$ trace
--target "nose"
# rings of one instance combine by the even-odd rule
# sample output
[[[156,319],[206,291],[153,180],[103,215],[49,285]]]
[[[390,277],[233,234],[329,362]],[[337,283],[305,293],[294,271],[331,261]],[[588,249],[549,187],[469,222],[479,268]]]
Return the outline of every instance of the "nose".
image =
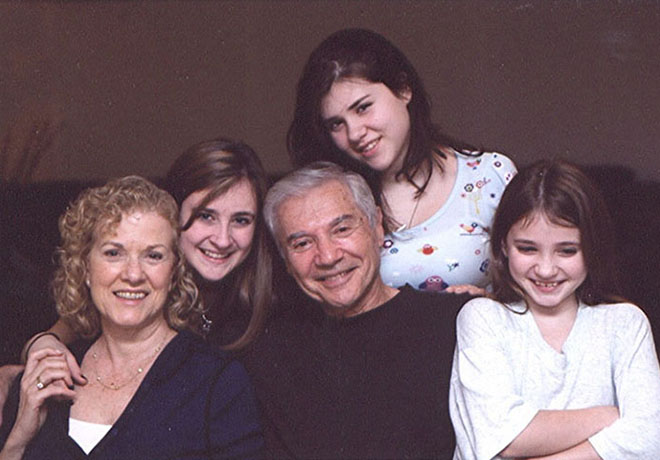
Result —
[[[224,223],[219,223],[215,226],[213,234],[210,236],[209,240],[213,243],[220,248],[225,248],[231,246],[231,235],[229,225]]]
[[[551,254],[541,254],[538,259],[535,268],[536,273],[539,277],[547,279],[552,278],[556,274],[557,268],[555,263],[554,258]]]
[[[124,279],[131,284],[138,284],[144,280],[144,272],[141,264],[138,258],[131,257],[126,263],[123,271]]]
[[[364,137],[366,133],[365,124],[358,120],[346,120],[347,134],[349,141],[353,144],[359,144]]]
[[[324,267],[331,267],[341,260],[342,256],[342,252],[339,246],[329,237],[323,237],[318,239],[317,244],[315,261],[316,265]]]

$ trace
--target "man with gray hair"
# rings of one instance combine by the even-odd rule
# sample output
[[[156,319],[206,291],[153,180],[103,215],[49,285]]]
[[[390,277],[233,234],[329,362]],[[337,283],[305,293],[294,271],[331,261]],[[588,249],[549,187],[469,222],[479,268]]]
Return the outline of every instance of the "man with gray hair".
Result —
[[[306,296],[288,296],[280,301],[287,310],[270,323],[245,360],[261,403],[268,452],[272,457],[324,458],[452,458],[454,439],[447,408],[449,380],[455,337],[455,315],[467,297],[451,294],[433,294],[418,292],[407,286],[398,290],[386,285],[379,276],[380,251],[383,241],[382,215],[364,178],[330,163],[321,162],[295,171],[277,182],[268,193],[264,205],[264,216],[290,274]]]

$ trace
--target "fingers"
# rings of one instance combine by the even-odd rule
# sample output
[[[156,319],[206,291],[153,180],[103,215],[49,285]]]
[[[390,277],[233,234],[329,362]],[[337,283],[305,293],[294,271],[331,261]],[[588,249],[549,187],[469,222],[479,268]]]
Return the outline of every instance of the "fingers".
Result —
[[[64,382],[68,375],[70,381],[70,374],[64,355],[61,351],[50,349],[42,349],[30,354],[20,384],[20,395],[16,420],[9,436],[13,438],[14,444],[24,446],[32,439],[44,422],[48,411],[45,402],[51,399],[56,400],[74,400],[76,395],[73,387],[69,388]]]
[[[36,413],[49,398],[73,400],[76,394],[74,390],[62,384],[61,376],[59,379],[57,373],[50,370],[44,369],[41,374],[37,374],[42,368],[37,368],[33,374],[24,374],[21,383],[21,404],[28,410]]]
[[[55,394],[49,390],[46,395],[57,394],[72,395],[73,382],[70,373],[69,366],[63,353],[57,350],[47,349],[42,349],[30,355],[21,384],[22,392],[27,392],[33,388],[39,391],[43,391],[48,388],[55,387]]]
[[[26,374],[34,372],[32,371],[43,363],[47,363],[51,366],[60,370],[58,374],[63,381],[64,386],[71,387],[73,386],[73,380],[69,366],[69,362],[65,353],[57,349],[47,348],[43,348],[29,355],[25,370]],[[79,373],[81,372],[76,364]]]
[[[77,362],[73,355],[64,344],[51,335],[45,335],[37,340],[30,349],[28,360],[33,356],[36,356],[38,360],[42,355],[39,353],[47,351],[51,354],[61,353],[65,358],[70,372],[66,379],[66,385],[71,386],[74,382],[79,385],[85,385],[87,381],[86,377],[83,375]]]
[[[30,345],[29,353],[27,359],[31,355],[45,348],[49,348],[62,351],[63,352],[67,350],[65,345],[63,344],[52,335],[51,334],[47,334],[40,337]]]
[[[488,292],[484,289],[473,285],[465,284],[459,285],[452,285],[448,287],[445,291],[449,293],[460,294],[467,293],[474,296],[486,296]]]
[[[88,381],[86,377],[82,373],[77,361],[73,355],[66,349],[65,356],[66,362],[68,366],[69,370],[74,382],[79,385],[86,385]]]

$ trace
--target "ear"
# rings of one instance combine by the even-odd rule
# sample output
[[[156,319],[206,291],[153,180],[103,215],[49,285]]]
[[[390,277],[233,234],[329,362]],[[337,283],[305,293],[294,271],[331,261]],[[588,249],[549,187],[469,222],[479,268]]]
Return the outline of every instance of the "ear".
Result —
[[[506,240],[503,240],[501,244],[502,252],[505,257],[508,258],[508,248],[506,242]]]
[[[411,89],[407,86],[406,86],[399,92],[398,97],[403,100],[406,104],[406,105],[411,101],[412,97],[412,93]]]

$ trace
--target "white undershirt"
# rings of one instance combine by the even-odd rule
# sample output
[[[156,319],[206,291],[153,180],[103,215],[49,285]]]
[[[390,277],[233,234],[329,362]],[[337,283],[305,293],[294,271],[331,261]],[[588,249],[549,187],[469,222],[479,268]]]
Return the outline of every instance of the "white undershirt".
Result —
[[[112,427],[112,425],[93,423],[75,419],[70,417],[69,420],[69,435],[81,448],[87,455],[96,446]]]

